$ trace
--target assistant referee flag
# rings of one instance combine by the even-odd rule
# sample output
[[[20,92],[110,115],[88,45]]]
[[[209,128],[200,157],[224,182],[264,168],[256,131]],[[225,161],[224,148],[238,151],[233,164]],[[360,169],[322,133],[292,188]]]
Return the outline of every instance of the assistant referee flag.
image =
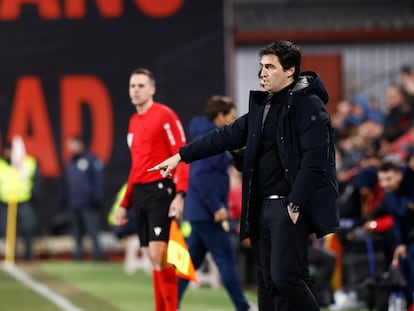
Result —
[[[198,280],[194,266],[190,255],[188,249],[187,245],[176,221],[172,220],[170,228],[170,232],[167,253],[167,262],[168,262],[174,265],[177,271],[177,275],[182,278],[192,281],[196,282],[198,285]]]

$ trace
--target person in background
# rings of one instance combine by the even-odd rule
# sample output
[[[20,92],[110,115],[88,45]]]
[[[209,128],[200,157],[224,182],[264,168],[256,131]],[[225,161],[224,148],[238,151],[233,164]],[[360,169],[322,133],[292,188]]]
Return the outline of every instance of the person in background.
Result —
[[[325,307],[334,303],[333,296],[333,290],[331,285],[332,277],[334,272],[336,257],[334,253],[327,249],[322,245],[321,241],[316,238],[315,235],[311,235],[310,237],[308,253],[308,262],[311,269],[313,273],[311,273],[312,279],[314,280],[315,290],[315,295],[319,305]]]
[[[328,101],[328,94],[318,74],[309,71],[300,74],[301,54],[299,47],[288,41],[275,41],[260,50],[261,82],[265,91],[251,91],[250,96],[249,112],[236,120],[230,125],[211,131],[198,140],[180,148],[179,153],[150,168],[150,172],[158,169],[164,178],[182,161],[188,163],[227,151],[245,148],[243,164],[243,202],[240,234],[241,240],[250,237],[257,261],[259,310],[305,310],[312,311],[321,310],[308,282],[309,278],[307,257],[309,234],[315,232],[318,238],[339,229],[339,214],[336,202],[338,196],[335,165],[335,154],[333,138],[333,129],[325,106]]]
[[[200,267],[209,251],[218,268],[223,283],[237,311],[253,310],[244,296],[235,266],[236,262],[229,231],[228,208],[229,180],[228,171],[231,159],[229,153],[222,153],[190,164],[190,174],[188,190],[185,200],[184,219],[189,221],[191,225],[191,233],[186,242],[196,270]],[[189,133],[193,140],[197,139],[208,132],[229,124],[236,119],[236,106],[231,98],[223,96],[212,96],[207,102],[204,112],[204,116],[199,116],[192,119],[189,126]],[[180,302],[188,285],[188,280],[179,278],[179,300]]]
[[[11,144],[6,144],[3,150],[2,158],[0,156],[0,226],[2,235],[5,234],[5,230],[7,225],[7,211],[10,203],[17,203],[17,229],[24,238],[25,252],[24,258],[31,261],[34,257],[33,252],[33,239],[36,232],[37,218],[35,210],[36,198],[40,181],[39,167],[35,158],[29,155],[25,156],[21,164],[17,167],[11,163],[11,153],[12,151]]]
[[[412,106],[414,103],[414,74],[411,67],[407,65],[403,65],[400,69],[399,74],[399,83],[400,81],[402,87],[406,93],[409,101]]]
[[[378,168],[378,181],[384,192],[384,199],[386,207],[393,218],[393,228],[395,240],[395,247],[393,255],[392,266],[399,267],[406,284],[407,289],[409,293],[408,297],[409,305],[411,305],[410,310],[413,310],[412,294],[414,293],[414,171],[405,166],[403,167],[392,161],[386,161]]]
[[[409,129],[413,122],[413,117],[414,119],[412,108],[407,100],[406,94],[401,86],[393,84],[386,86],[385,95],[385,101],[384,128],[383,139],[391,143],[397,139]]]
[[[75,247],[74,259],[79,260],[84,260],[83,237],[86,232],[89,236],[92,243],[92,259],[96,261],[101,259],[102,255],[99,240],[99,233],[100,229],[99,220],[99,210],[102,204],[104,192],[104,167],[102,161],[92,153],[86,149],[83,139],[79,136],[71,136],[67,141],[67,147],[71,155],[70,159],[65,167],[64,176],[63,204],[69,209],[71,217],[71,224],[73,237],[75,241]]]
[[[150,258],[153,269],[153,286],[156,311],[176,311],[178,307],[178,281],[174,267],[167,262],[167,248],[169,237],[170,225],[172,217],[180,218],[183,209],[184,199],[187,191],[188,175],[188,165],[182,164],[168,176],[174,179],[160,177],[156,172],[149,173],[147,169],[165,158],[177,153],[180,147],[186,143],[185,135],[180,120],[174,111],[165,105],[154,101],[153,97],[156,91],[156,84],[154,74],[147,69],[139,68],[131,73],[129,83],[129,94],[136,111],[130,118],[127,140],[130,150],[132,162],[126,192],[120,206],[115,213],[115,225],[120,226],[127,224],[127,212],[128,208],[134,208],[137,218],[137,231],[142,245]]]

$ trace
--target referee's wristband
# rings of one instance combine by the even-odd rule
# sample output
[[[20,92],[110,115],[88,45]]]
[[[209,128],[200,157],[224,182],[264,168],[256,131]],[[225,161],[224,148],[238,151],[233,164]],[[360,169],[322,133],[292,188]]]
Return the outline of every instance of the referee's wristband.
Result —
[[[186,194],[186,192],[184,191],[179,191],[175,194],[179,195],[178,194],[182,196],[182,198],[185,198]]]

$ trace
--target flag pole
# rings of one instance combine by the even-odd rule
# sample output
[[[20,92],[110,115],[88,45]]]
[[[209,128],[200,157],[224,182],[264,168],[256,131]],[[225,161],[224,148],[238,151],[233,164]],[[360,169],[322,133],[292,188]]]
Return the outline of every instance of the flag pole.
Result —
[[[17,214],[17,202],[13,201],[8,204],[7,217],[7,226],[6,237],[5,258],[5,262],[14,265],[15,261],[15,252],[16,236]]]
[[[7,219],[6,238],[5,261],[7,263],[14,265],[15,261],[16,238],[17,216],[18,203],[16,190],[15,189],[14,194],[15,199],[10,200],[8,204]],[[26,150],[22,136],[16,135],[12,138],[11,149],[11,156],[10,154],[11,165],[18,170],[22,178],[27,178],[26,173],[24,166],[24,160],[26,156]]]

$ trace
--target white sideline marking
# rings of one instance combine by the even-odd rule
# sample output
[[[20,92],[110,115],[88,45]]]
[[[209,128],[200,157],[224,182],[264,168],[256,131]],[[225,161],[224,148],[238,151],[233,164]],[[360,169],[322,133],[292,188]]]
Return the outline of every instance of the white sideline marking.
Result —
[[[1,264],[2,269],[8,273],[17,280],[46,298],[52,302],[59,307],[64,311],[81,311],[83,310],[75,306],[69,301],[64,297],[56,293],[46,286],[34,280],[29,276],[15,266],[7,263]]]

